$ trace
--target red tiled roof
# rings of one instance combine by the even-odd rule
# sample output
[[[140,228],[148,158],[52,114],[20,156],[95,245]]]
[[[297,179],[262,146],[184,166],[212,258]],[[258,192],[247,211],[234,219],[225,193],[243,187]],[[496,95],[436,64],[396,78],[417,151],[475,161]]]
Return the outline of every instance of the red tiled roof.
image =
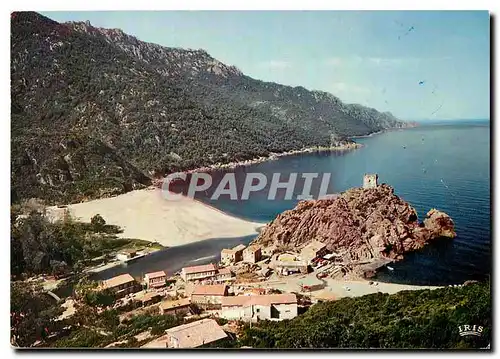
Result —
[[[146,293],[142,293],[135,296],[135,299],[144,302],[146,302],[154,298],[162,296],[158,293],[154,292],[148,292]]]
[[[102,284],[104,288],[113,288],[123,284],[135,281],[135,280],[130,274],[126,273],[106,280]]]
[[[146,276],[150,279],[155,278],[166,276],[166,273],[163,271],[158,271],[156,272],[146,273],[145,276]]]
[[[225,267],[223,268],[222,268],[218,270],[218,274],[231,274],[231,272],[229,268]]]
[[[166,331],[168,336],[178,339],[178,348],[193,348],[219,340],[227,337],[227,335],[217,323],[214,319],[203,319],[198,321],[171,328]]]
[[[215,264],[211,263],[210,264],[204,265],[195,266],[187,267],[182,268],[182,271],[187,274],[197,273],[204,272],[214,271],[217,269]]]
[[[223,284],[220,284],[216,285],[201,285],[195,286],[192,295],[207,295],[222,296],[226,295],[227,290],[227,286]]]
[[[297,303],[297,299],[295,294],[275,294],[273,295],[254,295],[225,297],[221,299],[222,306],[245,306],[256,305],[269,306],[273,304],[290,304]]]
[[[165,301],[161,302],[160,307],[164,310],[172,309],[186,306],[190,304],[190,298],[182,298],[182,299],[170,301]]]

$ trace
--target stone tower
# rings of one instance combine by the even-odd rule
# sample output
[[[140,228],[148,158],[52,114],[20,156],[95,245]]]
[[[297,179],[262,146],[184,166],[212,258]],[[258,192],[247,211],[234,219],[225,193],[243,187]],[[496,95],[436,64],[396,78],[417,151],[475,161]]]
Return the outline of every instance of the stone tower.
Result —
[[[376,174],[365,174],[363,180],[363,188],[367,189],[368,188],[373,188],[377,187],[378,183],[377,184],[378,179],[378,175]]]

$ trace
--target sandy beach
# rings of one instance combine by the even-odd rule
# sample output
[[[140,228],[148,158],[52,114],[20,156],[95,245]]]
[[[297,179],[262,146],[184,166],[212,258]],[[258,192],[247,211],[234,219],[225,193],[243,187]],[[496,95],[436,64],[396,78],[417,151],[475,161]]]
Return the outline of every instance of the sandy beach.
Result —
[[[53,218],[60,217],[67,209],[75,219],[87,222],[95,215],[99,214],[105,219],[106,223],[120,226],[124,230],[120,237],[141,239],[159,243],[168,247],[178,246],[212,238],[227,238],[245,236],[257,234],[257,229],[266,224],[247,221],[231,216],[209,206],[185,197],[174,201],[165,200],[160,189],[147,189],[129,192],[115,197],[89,201],[84,203],[72,204],[64,208],[51,207],[47,208],[47,213]]]

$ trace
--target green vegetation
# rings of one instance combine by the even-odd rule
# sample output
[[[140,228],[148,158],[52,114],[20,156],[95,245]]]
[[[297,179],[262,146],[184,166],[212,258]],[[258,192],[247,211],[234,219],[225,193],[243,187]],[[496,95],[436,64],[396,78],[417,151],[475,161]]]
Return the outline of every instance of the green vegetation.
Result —
[[[64,324],[53,320],[63,312],[62,308],[54,303],[54,299],[45,294],[40,287],[28,285],[21,282],[11,283],[10,293],[11,295],[10,307],[11,333],[11,344],[22,347],[29,346],[38,340],[45,340],[52,332],[62,330]]]
[[[138,347],[158,336],[164,335],[165,330],[185,323],[182,318],[169,315],[160,315],[156,313],[143,314],[133,317],[131,320],[120,323],[116,311],[107,310],[98,315],[101,317],[107,317],[107,322],[100,321],[100,325],[93,324],[89,327],[81,325],[73,330],[69,335],[47,344],[46,346],[63,348],[86,347],[104,347],[112,343],[119,342],[125,342],[118,345],[121,347]],[[134,336],[147,331],[151,332],[151,337],[142,341],[138,341]],[[69,322],[74,321],[74,318],[68,318]]]
[[[82,278],[77,284],[74,289],[75,295],[77,300],[83,301],[87,305],[93,307],[97,306],[100,307],[104,307],[111,306],[115,302],[115,298],[112,291],[108,289],[98,290],[99,283],[95,281],[91,281],[86,278]]]
[[[152,338],[163,335],[165,330],[185,323],[182,317],[167,315],[159,315],[156,308],[147,312],[122,321],[121,324],[119,318],[120,312],[115,309],[109,309],[106,305],[111,304],[106,296],[92,297],[94,284],[83,280],[77,287],[75,301],[75,315],[62,319],[57,319],[63,312],[62,306],[49,296],[38,286],[34,286],[26,282],[11,282],[11,340],[14,345],[22,347],[32,346],[36,341],[40,341],[40,346],[47,347],[103,347],[112,343],[122,341],[121,347],[136,347],[141,345]],[[134,338],[137,334],[150,331],[152,337],[141,342]]]
[[[391,295],[378,293],[355,298],[346,298],[333,302],[328,302],[314,305],[304,314],[292,320],[279,322],[265,322],[245,328],[238,344],[258,348],[445,348],[449,349],[484,348],[491,342],[491,289],[487,283],[470,285],[459,288],[445,288],[433,290],[405,291]],[[459,337],[458,325],[478,325],[485,327],[481,337]]]
[[[81,271],[84,267],[93,264],[96,260],[100,263],[117,251],[132,248],[136,249],[147,247],[154,248],[160,246],[156,244],[150,246],[150,242],[138,240],[120,238],[116,236],[122,231],[116,226],[106,224],[100,215],[93,216],[91,223],[75,222],[68,214],[60,220],[53,222],[49,221],[43,212],[33,211],[26,215],[22,216],[18,208],[14,206],[11,210],[11,275],[18,277],[23,274],[28,276],[40,274],[50,274],[59,276]]]

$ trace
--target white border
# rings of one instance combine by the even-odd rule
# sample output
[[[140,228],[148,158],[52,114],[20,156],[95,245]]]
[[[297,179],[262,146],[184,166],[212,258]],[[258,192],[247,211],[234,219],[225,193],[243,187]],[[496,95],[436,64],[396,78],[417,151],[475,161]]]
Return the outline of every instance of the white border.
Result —
[[[3,104],[2,109],[5,114],[2,120],[3,128],[0,132],[3,137],[0,143],[1,149],[1,164],[3,169],[10,168],[10,68],[8,55],[10,51],[10,12],[22,10],[46,11],[51,10],[190,10],[200,10],[204,9],[217,10],[325,10],[432,10],[470,10],[474,9],[489,10],[494,13],[498,13],[498,1],[477,0],[471,1],[422,0],[413,2],[388,0],[369,1],[353,0],[345,1],[309,0],[303,3],[286,1],[253,0],[244,3],[232,0],[188,0],[172,2],[158,1],[132,1],[88,0],[84,2],[72,3],[67,0],[24,1],[18,0],[13,4],[9,2],[2,2],[0,24],[2,38],[0,43],[3,48],[1,82],[1,97]],[[9,287],[8,274],[10,270],[9,262],[6,258],[10,250],[8,240],[10,236],[9,217],[9,208],[10,180],[5,169],[1,179],[4,190],[2,198],[5,204],[2,208],[1,226],[5,258],[2,262],[2,285],[4,295],[0,296],[5,319],[2,323],[5,332],[1,335],[3,348],[10,346],[7,338],[10,338],[9,322],[7,315],[9,304]],[[218,352],[180,353],[162,352],[158,355],[178,356],[195,355],[218,355]],[[343,356],[348,355],[364,355],[359,353],[335,353],[327,355]],[[495,197],[498,198],[498,180],[492,186],[495,192]],[[277,355],[273,352],[263,352],[258,355],[265,356]],[[497,126],[493,137],[499,139],[500,131]],[[303,352],[294,353],[287,352],[286,355],[309,355]],[[500,212],[495,212],[495,222],[499,224]],[[498,243],[494,249],[494,258],[498,258]],[[8,357],[15,356],[16,352],[9,348]],[[93,356],[102,357],[103,353],[88,353]],[[240,356],[251,356],[240,352],[232,354]],[[496,156],[495,165],[499,164],[500,156]],[[495,92],[495,102],[499,103],[498,94]],[[498,287],[497,276],[494,276],[496,289]],[[498,339],[498,330],[493,330],[496,339]],[[495,143],[495,153],[497,154],[499,144]],[[426,352],[425,355],[433,356],[438,354]],[[32,356],[41,354],[30,353],[25,356]],[[495,49],[499,41],[495,38]],[[138,352],[133,352],[129,355],[137,355]],[[499,323],[495,319],[492,323]],[[368,354],[373,355],[373,351]]]

